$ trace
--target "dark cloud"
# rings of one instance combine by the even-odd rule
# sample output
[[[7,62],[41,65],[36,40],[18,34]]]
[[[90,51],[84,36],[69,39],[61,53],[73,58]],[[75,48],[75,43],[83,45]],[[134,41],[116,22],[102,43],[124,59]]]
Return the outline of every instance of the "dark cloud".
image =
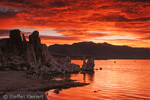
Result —
[[[93,14],[93,15],[86,19],[87,18],[83,18],[83,20],[96,21],[101,21],[99,22],[103,21],[114,22],[120,22],[124,21],[127,22],[131,21],[131,20],[127,18],[123,15],[112,14],[104,16],[106,15],[103,15],[103,16],[100,14]]]
[[[115,0],[115,1],[128,2],[150,2],[150,0]]]
[[[98,9],[108,9],[112,7],[109,6],[103,5],[105,6],[98,7]]]
[[[11,18],[14,17],[20,12],[22,11],[15,9],[4,8],[0,8],[0,18],[5,18],[3,19],[7,18]]]
[[[64,7],[68,5],[68,2],[66,1],[60,0],[56,0],[53,2],[48,3],[51,5],[49,6],[56,7]]]
[[[34,8],[41,9],[45,9],[47,7],[36,4],[33,4],[29,7]]]
[[[103,17],[104,21],[118,22],[126,21],[125,22],[131,21],[131,20],[127,18],[123,15],[112,15],[108,16],[105,16]]]
[[[98,21],[102,21],[115,22],[126,22],[139,21],[150,21],[150,17],[144,17],[146,18],[143,17],[135,19],[130,19],[126,17],[123,15],[111,14],[106,16],[102,16],[98,14],[94,14],[89,18],[86,20],[91,20],[95,21],[93,20]],[[83,17],[84,21],[86,18],[84,19]]]
[[[24,0],[10,0],[9,2],[20,3],[22,4],[26,1]]]
[[[147,18],[143,18],[133,19],[133,21],[150,21],[150,17],[145,17]]]

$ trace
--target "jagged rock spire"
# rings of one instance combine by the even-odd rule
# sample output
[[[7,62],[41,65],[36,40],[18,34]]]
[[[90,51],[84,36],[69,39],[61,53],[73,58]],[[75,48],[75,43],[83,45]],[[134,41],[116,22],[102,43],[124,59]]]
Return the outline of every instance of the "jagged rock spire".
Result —
[[[8,53],[16,54],[17,55],[21,55],[23,43],[21,38],[20,31],[21,30],[16,29],[15,30],[11,30],[9,35],[10,37],[7,44],[6,51]]]
[[[42,42],[41,41],[39,37],[39,32],[38,31],[34,31],[29,37],[29,43],[31,44],[38,45]]]

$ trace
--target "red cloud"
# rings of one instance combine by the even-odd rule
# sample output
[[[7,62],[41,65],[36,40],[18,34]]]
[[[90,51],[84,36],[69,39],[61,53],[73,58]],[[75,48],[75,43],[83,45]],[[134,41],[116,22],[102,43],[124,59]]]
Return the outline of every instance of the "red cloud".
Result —
[[[87,40],[98,38],[102,38],[104,36],[119,35],[130,36],[140,38],[144,38],[149,37],[150,31],[150,4],[148,0],[93,0],[87,0],[89,1],[81,0],[44,0],[40,1],[36,0],[1,0],[0,5],[1,5],[0,10],[0,17],[1,17],[0,21],[1,25],[0,24],[0,29],[3,29],[15,27],[25,27],[34,28],[49,29],[62,30],[64,31],[59,31],[60,34],[67,36],[76,38],[82,41]],[[71,38],[68,43],[78,41]],[[99,31],[99,33],[90,33],[87,31]],[[143,42],[139,38],[138,42]],[[45,42],[48,39],[44,38],[42,39],[46,39]],[[68,42],[68,41],[67,41],[65,40],[67,44]],[[58,38],[61,40],[63,39]],[[58,43],[60,42],[55,42]]]

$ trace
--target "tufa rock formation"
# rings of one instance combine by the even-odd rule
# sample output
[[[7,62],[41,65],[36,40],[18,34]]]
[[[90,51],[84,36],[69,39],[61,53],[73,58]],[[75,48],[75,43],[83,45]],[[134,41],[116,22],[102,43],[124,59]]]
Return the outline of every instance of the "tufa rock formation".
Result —
[[[21,55],[22,51],[21,53],[22,49],[22,44],[23,44],[20,34],[20,30],[14,30],[10,31],[10,36],[9,34],[10,37],[7,44],[6,51],[7,53],[11,53],[15,55],[19,55],[17,56]]]
[[[10,37],[7,41],[5,50],[4,51],[3,53],[1,49],[0,50],[0,67],[13,69],[18,70],[27,70],[28,72],[29,73],[38,75],[45,74],[59,73],[74,72],[79,72],[80,70],[80,66],[75,64],[73,64],[72,65],[71,60],[69,57],[62,59],[60,59],[57,61],[50,55],[47,47],[45,44],[41,44],[41,41],[39,37],[39,33],[38,31],[34,31],[29,37],[29,42],[28,42],[23,34],[21,38],[20,31],[21,30],[13,30],[11,31],[10,32]]]
[[[94,62],[94,58],[92,57],[88,58],[88,59],[87,63],[85,60],[85,56],[84,58],[82,68],[83,71],[90,71],[94,70],[94,66],[95,66]]]

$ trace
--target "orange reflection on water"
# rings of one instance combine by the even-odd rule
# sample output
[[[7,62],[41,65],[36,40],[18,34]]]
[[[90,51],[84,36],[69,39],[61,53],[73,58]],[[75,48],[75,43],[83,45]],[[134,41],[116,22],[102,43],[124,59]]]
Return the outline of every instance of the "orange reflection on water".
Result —
[[[93,100],[145,100],[143,99],[148,100],[150,99],[150,76],[149,78],[150,72],[150,60],[96,60],[95,63],[95,69],[99,69],[101,67],[104,69],[102,70],[95,70],[95,71],[91,73],[81,74],[73,74],[71,75],[71,79],[74,79],[80,81],[78,82],[83,82],[90,83],[90,85],[85,86],[81,87],[77,87],[68,89],[64,89],[59,93],[61,94],[54,94],[54,93],[49,96],[49,100],[67,100],[71,99],[76,100],[86,100],[84,99]],[[80,60],[74,60],[71,62],[82,65],[82,61]]]

